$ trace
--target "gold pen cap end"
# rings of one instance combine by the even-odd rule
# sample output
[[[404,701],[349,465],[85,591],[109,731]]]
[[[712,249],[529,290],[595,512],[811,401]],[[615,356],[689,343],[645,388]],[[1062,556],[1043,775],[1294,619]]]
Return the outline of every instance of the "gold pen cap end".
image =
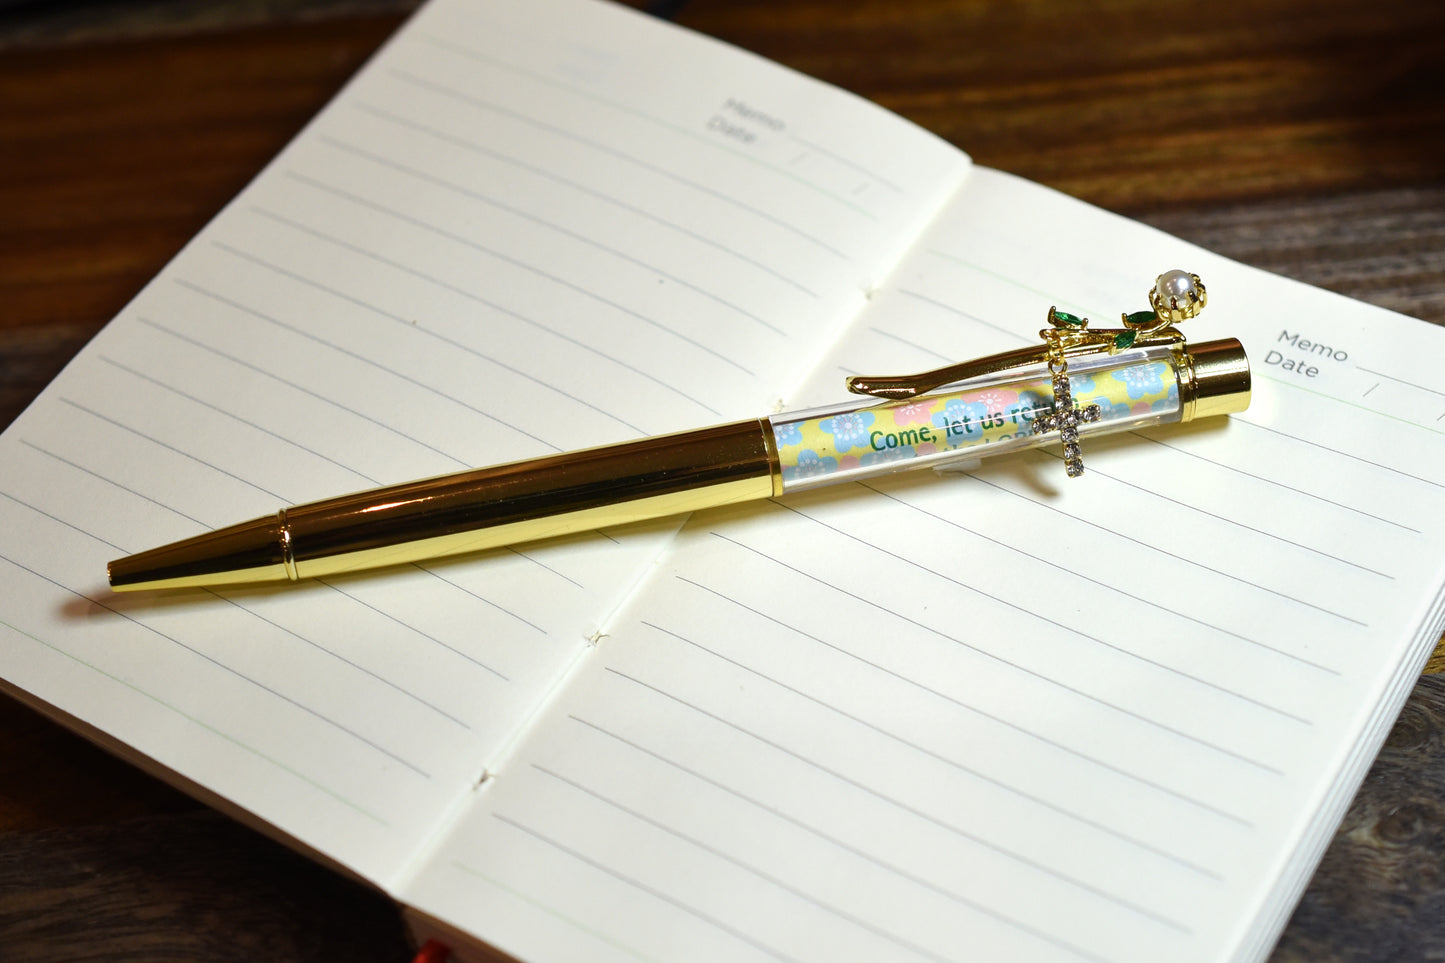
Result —
[[[1188,384],[1181,384],[1184,406],[1182,420],[1189,421],[1200,418],[1242,412],[1249,407],[1252,385],[1249,362],[1242,344],[1235,338],[1189,345],[1190,369]]]
[[[288,552],[288,535],[285,517],[281,514],[231,526],[111,561],[107,567],[111,589],[118,592],[294,580],[295,576]]]

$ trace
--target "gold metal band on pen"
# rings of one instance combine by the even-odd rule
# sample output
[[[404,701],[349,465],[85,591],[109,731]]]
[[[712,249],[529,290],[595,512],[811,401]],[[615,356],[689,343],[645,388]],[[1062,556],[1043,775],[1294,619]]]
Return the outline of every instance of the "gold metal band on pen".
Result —
[[[292,534],[287,514],[287,509],[283,507],[278,512],[277,516],[279,527],[279,544],[283,568],[290,581],[297,581],[300,577],[296,566]]]
[[[1249,404],[1252,382],[1248,360],[1242,345],[1236,338],[1194,344],[1180,352],[1179,381],[1182,406],[1181,421],[1187,422],[1195,419],[1244,411]]]

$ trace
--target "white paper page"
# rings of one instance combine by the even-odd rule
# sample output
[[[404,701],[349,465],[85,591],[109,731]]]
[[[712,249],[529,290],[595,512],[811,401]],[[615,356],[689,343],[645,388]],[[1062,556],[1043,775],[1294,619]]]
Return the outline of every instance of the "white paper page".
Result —
[[[1256,367],[1254,404],[1242,416],[1084,442],[1086,475],[1071,481],[1052,449],[1001,458],[960,477],[916,473],[698,516],[512,759],[495,776],[408,902],[534,963],[553,960],[1085,960],[1130,963],[1259,959],[1269,948],[1438,633],[1445,557],[1445,390],[1434,361],[1445,354],[1445,331],[1238,265],[1005,174],[975,169],[956,204],[795,400],[837,400],[843,374],[908,372],[1031,340],[1052,303],[1108,324],[1117,312],[1142,310],[1156,273],[1181,266],[1205,278],[1211,304],[1185,327],[1195,340],[1239,335]]]
[[[112,597],[104,586],[107,560],[299,502],[417,477],[761,413],[825,348],[968,165],[966,157],[872,105],[629,10],[581,2],[440,3],[428,7],[349,88],[90,345],[0,442],[0,678],[122,741],[386,887],[570,664],[676,527],[592,534],[476,558],[287,588]]]

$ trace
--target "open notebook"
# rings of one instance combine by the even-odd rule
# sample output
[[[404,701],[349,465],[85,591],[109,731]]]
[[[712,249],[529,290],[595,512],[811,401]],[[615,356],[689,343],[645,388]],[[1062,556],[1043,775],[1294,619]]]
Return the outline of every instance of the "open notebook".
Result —
[[[101,333],[0,440],[0,674],[17,695],[396,897],[423,926],[488,943],[524,961],[1256,960],[1268,951],[1441,628],[1445,595],[1445,331],[1239,265],[969,160],[949,145],[858,98],[632,11],[581,0],[432,1],[316,120]],[[902,373],[1031,342],[1051,304],[1104,321],[1140,307],[1156,273],[1178,266],[1202,275],[1212,299],[1190,336],[1243,338],[1257,368],[1254,405],[1241,416],[1091,442],[1088,475],[1071,481],[1045,450],[992,461],[965,475],[907,474],[788,499],[375,574],[281,588],[112,596],[104,585],[107,559],[301,501],[436,473],[839,400],[845,373]]]

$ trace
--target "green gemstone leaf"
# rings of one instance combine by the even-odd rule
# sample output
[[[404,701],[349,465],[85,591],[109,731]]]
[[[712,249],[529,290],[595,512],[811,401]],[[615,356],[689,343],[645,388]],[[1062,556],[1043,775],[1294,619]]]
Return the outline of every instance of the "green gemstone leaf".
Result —
[[[1155,323],[1158,319],[1154,311],[1142,311],[1128,314],[1126,318],[1127,323],[1134,325],[1145,325]]]
[[[1136,330],[1130,329],[1118,333],[1114,339],[1114,344],[1117,349],[1126,349],[1132,346],[1138,334]]]
[[[1053,309],[1053,317],[1057,321],[1070,326],[1081,327],[1084,323],[1084,319],[1078,316],[1065,312]]]

